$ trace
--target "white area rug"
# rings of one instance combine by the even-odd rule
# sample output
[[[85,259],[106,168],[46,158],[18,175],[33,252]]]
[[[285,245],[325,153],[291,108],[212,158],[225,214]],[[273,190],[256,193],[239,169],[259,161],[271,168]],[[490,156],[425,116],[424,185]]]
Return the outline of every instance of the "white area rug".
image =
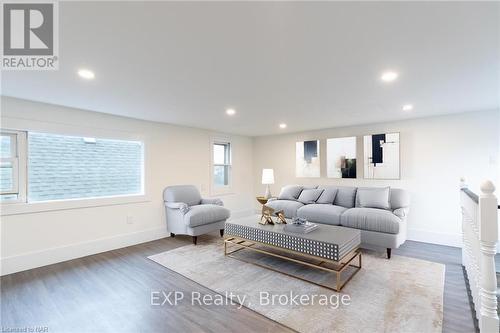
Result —
[[[381,254],[364,250],[362,268],[344,288],[340,293],[276,272],[232,258],[223,256],[223,241],[214,239],[213,242],[201,242],[197,246],[189,245],[148,257],[152,260],[222,295],[232,293],[245,298],[243,305],[271,319],[300,332],[442,332],[443,302],[445,265],[401,256],[393,256],[389,261]],[[318,282],[335,281],[333,276],[326,272],[302,266],[279,259],[245,250],[235,253],[247,260],[254,260],[267,264],[278,265],[289,272],[300,273],[308,278]],[[268,304],[269,298],[262,298],[260,291],[268,295],[325,295],[317,297],[339,297],[345,294],[350,295],[350,304],[336,307],[317,304],[297,305],[285,300],[286,305]]]

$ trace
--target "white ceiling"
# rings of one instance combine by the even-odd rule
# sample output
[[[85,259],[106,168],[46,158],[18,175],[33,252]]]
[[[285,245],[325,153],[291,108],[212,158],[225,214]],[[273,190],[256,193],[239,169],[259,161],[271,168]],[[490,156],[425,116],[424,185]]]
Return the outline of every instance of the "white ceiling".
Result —
[[[185,125],[253,136],[393,120],[459,112],[498,108],[500,91],[500,3],[402,2],[317,3],[281,2],[196,3],[192,2],[109,2],[105,3],[61,2],[60,7],[60,71],[44,71],[2,72],[2,94],[17,97],[137,118]],[[380,74],[385,68],[400,72],[399,80],[389,85],[379,81]],[[94,70],[97,79],[85,82],[75,74],[81,66]],[[413,103],[416,109],[408,113],[400,110],[404,103]],[[228,106],[237,110],[235,117],[228,117],[224,111]],[[288,124],[286,131],[278,128],[280,121]]]

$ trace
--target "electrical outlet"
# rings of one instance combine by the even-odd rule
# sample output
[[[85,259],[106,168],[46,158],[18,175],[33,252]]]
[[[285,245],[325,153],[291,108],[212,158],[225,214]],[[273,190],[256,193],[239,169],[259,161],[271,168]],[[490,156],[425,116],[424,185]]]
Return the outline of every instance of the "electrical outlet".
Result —
[[[134,224],[134,220],[133,216],[129,215],[127,215],[126,219],[126,223],[129,224]]]

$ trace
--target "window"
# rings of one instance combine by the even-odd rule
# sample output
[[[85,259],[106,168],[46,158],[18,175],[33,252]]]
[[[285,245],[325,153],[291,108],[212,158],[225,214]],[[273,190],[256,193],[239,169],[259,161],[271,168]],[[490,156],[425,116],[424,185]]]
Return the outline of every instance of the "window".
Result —
[[[221,142],[215,141],[213,144],[213,184],[215,188],[230,187],[231,169],[231,146],[229,142]]]
[[[104,139],[31,132],[18,132],[2,130],[0,139],[1,157],[0,180],[1,202],[17,202],[32,203],[59,200],[111,197],[121,196],[144,195],[144,165],[143,142],[135,141]]]
[[[25,132],[13,131],[2,131],[0,133],[0,201],[4,202],[24,200],[25,194],[25,166],[23,169],[22,164],[24,164],[24,154],[23,154],[25,139]]]
[[[136,141],[101,139],[29,132],[28,137],[28,202],[112,196],[143,194],[143,143]]]

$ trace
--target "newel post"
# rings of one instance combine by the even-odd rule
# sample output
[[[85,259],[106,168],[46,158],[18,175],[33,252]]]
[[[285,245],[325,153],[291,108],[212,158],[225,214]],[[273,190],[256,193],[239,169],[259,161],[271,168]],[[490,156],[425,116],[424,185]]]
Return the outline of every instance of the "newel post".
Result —
[[[466,179],[463,177],[461,177],[460,180],[460,189],[464,189],[468,188],[467,184],[466,183]]]
[[[480,270],[481,274],[480,303],[480,311],[479,324],[481,332],[499,332],[499,318],[497,314],[497,283],[494,257],[496,253],[496,245],[498,238],[498,226],[497,199],[494,194],[495,188],[494,184],[490,181],[486,181],[481,184],[481,194],[479,197],[480,245],[481,249]]]

